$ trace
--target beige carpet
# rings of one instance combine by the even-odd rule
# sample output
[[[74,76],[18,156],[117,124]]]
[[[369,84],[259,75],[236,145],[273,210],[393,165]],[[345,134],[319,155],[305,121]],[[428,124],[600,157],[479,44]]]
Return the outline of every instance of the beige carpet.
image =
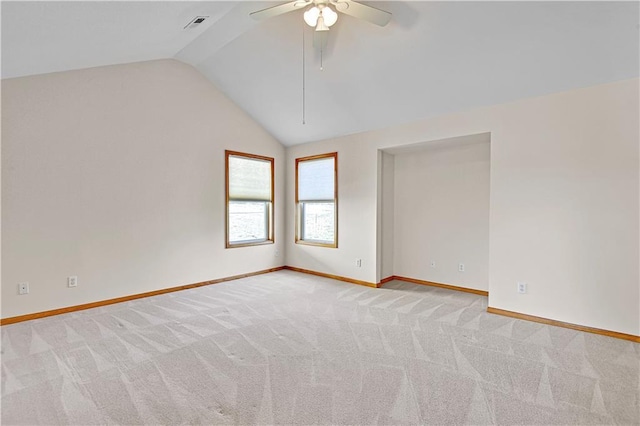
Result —
[[[485,297],[391,281],[382,289],[374,289],[287,271],[279,272],[65,315],[2,327],[2,424],[490,424],[639,424],[640,344],[488,314]]]

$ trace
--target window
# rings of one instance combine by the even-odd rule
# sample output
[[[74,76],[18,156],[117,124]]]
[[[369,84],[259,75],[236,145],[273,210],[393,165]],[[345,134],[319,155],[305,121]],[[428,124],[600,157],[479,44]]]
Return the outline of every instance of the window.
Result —
[[[296,243],[315,245],[337,248],[337,153],[330,153],[321,155],[296,159]]]
[[[230,151],[225,151],[226,161],[226,248],[273,243],[273,239],[274,162],[272,158]]]

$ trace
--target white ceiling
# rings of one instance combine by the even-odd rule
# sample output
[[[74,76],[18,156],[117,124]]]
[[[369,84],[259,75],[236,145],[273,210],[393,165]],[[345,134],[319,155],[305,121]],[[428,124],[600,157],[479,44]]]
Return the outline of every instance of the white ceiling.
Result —
[[[201,34],[206,29],[183,30],[184,26],[196,15],[210,15],[209,27],[233,7],[234,3],[212,2],[150,2],[74,1],[63,2],[53,1],[20,1],[12,2],[2,1],[2,77],[6,78],[99,66],[166,58],[172,57]]]
[[[193,65],[279,140],[290,145],[386,127],[431,116],[639,76],[640,53],[639,24],[640,2],[375,2],[375,6],[394,13],[390,24],[382,28],[341,14],[337,24],[331,28],[329,44],[324,54],[324,71],[319,70],[319,53],[312,48],[313,30],[302,25],[302,10],[257,23],[248,17],[248,13],[280,2],[6,2],[2,2],[2,78],[6,78],[89,67],[172,57]],[[306,124],[302,125],[302,45],[303,27],[306,40]],[[201,28],[183,31],[183,27],[196,15],[212,16]]]

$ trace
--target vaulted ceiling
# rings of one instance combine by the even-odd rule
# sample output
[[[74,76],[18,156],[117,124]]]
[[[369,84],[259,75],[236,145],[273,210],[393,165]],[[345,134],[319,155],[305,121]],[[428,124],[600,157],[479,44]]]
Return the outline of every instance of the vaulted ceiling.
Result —
[[[282,143],[291,145],[389,126],[447,113],[639,76],[640,52],[639,24],[640,2],[365,2],[393,13],[392,21],[384,28],[341,14],[329,33],[328,45],[321,55],[324,69],[320,71],[320,52],[312,46],[313,29],[304,25],[301,10],[256,23],[249,13],[281,2],[171,2],[157,1],[129,2],[6,2],[2,3],[2,79],[13,77],[172,57],[194,66]],[[187,29],[183,27],[197,15],[210,16],[199,28]],[[303,80],[305,123],[303,124]]]

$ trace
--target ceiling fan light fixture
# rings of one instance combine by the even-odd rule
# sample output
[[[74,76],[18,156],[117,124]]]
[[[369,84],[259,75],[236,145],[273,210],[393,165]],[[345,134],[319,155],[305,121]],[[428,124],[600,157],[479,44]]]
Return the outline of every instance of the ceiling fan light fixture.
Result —
[[[329,27],[335,24],[337,20],[337,13],[327,5],[321,4],[318,6],[313,6],[306,11],[303,16],[306,23],[310,26],[316,28],[316,31],[327,31]]]
[[[317,27],[316,25],[315,31],[329,31],[329,27],[325,24],[324,16],[320,15],[317,22]]]
[[[304,20],[309,26],[314,27],[317,25],[317,22],[320,15],[320,10],[318,7],[314,6],[304,12]]]
[[[333,25],[337,22],[338,14],[332,9],[328,6],[324,6],[326,7],[322,8],[321,12],[322,18],[323,16],[324,23],[327,27],[331,27]]]

